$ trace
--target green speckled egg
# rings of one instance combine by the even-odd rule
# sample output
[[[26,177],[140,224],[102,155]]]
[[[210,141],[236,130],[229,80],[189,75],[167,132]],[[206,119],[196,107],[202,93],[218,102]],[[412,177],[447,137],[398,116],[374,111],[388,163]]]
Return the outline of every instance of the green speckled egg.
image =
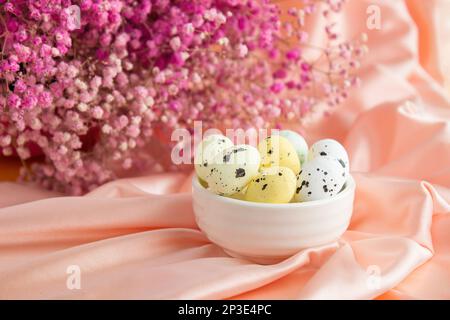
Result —
[[[300,161],[301,165],[307,160],[308,152],[308,146],[305,140],[301,135],[294,131],[290,130],[280,130],[279,135],[288,139],[289,141],[293,146],[296,151]]]

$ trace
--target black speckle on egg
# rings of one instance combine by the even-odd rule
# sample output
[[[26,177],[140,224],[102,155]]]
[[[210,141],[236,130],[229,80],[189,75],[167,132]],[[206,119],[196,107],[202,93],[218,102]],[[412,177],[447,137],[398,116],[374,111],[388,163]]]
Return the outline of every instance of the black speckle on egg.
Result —
[[[303,186],[306,186],[308,184],[309,186],[309,182],[308,182],[304,180],[303,180],[299,188],[299,190],[302,190]]]
[[[269,184],[264,184],[262,188],[262,190],[265,190],[268,185]]]
[[[322,151],[321,153],[320,151],[320,155],[323,156],[327,156],[327,153]]]
[[[318,173],[320,170],[319,168],[316,169]]]
[[[235,178],[239,178],[244,177],[246,173],[244,169],[242,168],[238,168],[237,170],[236,168],[235,177]]]
[[[280,172],[277,174],[280,176],[282,176],[282,173]]]
[[[273,153],[273,149],[269,149],[268,152],[268,154],[272,154]]]
[[[239,149],[235,149],[234,148],[233,153],[237,154],[235,153],[241,152],[247,150],[244,148],[237,148]]]
[[[346,168],[345,162],[341,159],[338,159],[339,163],[341,164],[343,168]]]
[[[323,188],[324,192],[328,192],[329,191],[326,185],[323,185]]]
[[[310,191],[309,190],[308,195],[311,195],[313,193]]]
[[[297,187],[296,191],[297,195],[300,191],[301,189],[301,187]]]
[[[204,167],[207,167],[208,165],[207,161],[206,163],[205,161],[203,164]]]
[[[255,180],[256,183],[259,183],[260,181],[259,177],[258,179]]]
[[[223,158],[223,162],[225,163],[229,162],[231,157],[231,153],[226,153],[228,154],[225,154]]]

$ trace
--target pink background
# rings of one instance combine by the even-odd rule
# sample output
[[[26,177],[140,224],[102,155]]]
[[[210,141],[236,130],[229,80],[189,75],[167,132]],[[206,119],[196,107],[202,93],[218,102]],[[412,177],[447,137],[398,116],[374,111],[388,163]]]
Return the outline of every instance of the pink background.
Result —
[[[0,298],[88,298],[177,298],[198,299],[254,298],[393,299],[450,299],[450,101],[448,93],[450,27],[446,21],[450,12],[448,2],[436,0],[351,0],[340,23],[348,37],[365,31],[369,36],[369,53],[361,69],[362,87],[354,91],[350,99],[329,117],[310,123],[306,128],[308,142],[324,137],[333,137],[343,142],[350,154],[352,171],[357,183],[355,209],[349,229],[339,242],[304,251],[279,264],[264,266],[229,257],[218,247],[210,243],[196,227],[191,207],[190,177],[182,174],[165,174],[117,181],[104,186],[84,197],[65,197],[35,188],[12,183],[0,183]],[[366,9],[373,3],[381,8],[381,30],[366,30]],[[81,290],[69,290],[66,285],[68,275],[66,271],[71,264],[81,268]],[[2,178],[12,178],[10,164],[2,164]]]

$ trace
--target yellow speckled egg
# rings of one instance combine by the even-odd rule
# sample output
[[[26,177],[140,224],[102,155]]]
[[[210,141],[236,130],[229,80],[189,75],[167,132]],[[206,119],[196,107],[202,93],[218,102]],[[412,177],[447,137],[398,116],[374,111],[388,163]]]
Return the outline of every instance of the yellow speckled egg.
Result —
[[[284,137],[277,135],[272,136],[268,137],[259,143],[258,147],[261,157],[261,167],[266,168],[276,166],[286,167],[292,170],[294,174],[298,174],[301,168],[300,161],[296,151],[292,144]]]
[[[265,168],[249,183],[245,196],[245,200],[254,202],[275,203],[289,203],[295,194],[296,186],[296,177],[291,168],[274,166],[273,167]]]
[[[198,178],[200,185],[204,187],[204,188],[208,188],[208,183],[204,180],[198,177]]]
[[[238,200],[245,200],[245,190],[242,191],[228,196],[226,197],[232,198]]]

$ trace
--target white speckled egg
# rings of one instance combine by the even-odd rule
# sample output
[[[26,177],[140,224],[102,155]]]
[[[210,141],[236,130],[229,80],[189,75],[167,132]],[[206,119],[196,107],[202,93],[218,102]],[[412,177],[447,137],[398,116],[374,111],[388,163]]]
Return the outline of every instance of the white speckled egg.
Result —
[[[312,145],[309,151],[308,158],[310,160],[320,156],[329,157],[337,159],[345,171],[346,176],[348,175],[350,170],[349,163],[349,158],[347,153],[345,149],[338,141],[331,139],[324,139],[318,141]]]
[[[206,178],[210,171],[210,167],[216,155],[220,153],[227,148],[233,146],[233,142],[225,136],[218,134],[214,134],[206,137],[198,145],[195,151],[194,164],[196,173],[199,178],[204,181]]]
[[[210,170],[205,179],[208,184],[210,190],[221,195],[231,195],[240,192],[250,182],[252,178],[258,174],[261,159],[257,149],[249,145],[238,145],[236,146],[232,146],[224,150],[214,158],[213,163],[209,168]]]
[[[307,160],[308,152],[308,146],[305,140],[301,135],[294,131],[290,130],[280,130],[279,135],[284,137],[289,140],[289,141],[295,149],[300,161],[301,165]]]
[[[296,176],[290,168],[274,166],[264,169],[255,177],[251,180],[245,193],[245,200],[254,202],[273,203],[288,203],[293,198],[296,188]]]
[[[337,159],[323,156],[319,156],[305,163],[297,179],[297,187],[295,197],[295,201],[300,202],[318,200],[329,198],[339,193],[346,182],[346,177],[344,169]]]

